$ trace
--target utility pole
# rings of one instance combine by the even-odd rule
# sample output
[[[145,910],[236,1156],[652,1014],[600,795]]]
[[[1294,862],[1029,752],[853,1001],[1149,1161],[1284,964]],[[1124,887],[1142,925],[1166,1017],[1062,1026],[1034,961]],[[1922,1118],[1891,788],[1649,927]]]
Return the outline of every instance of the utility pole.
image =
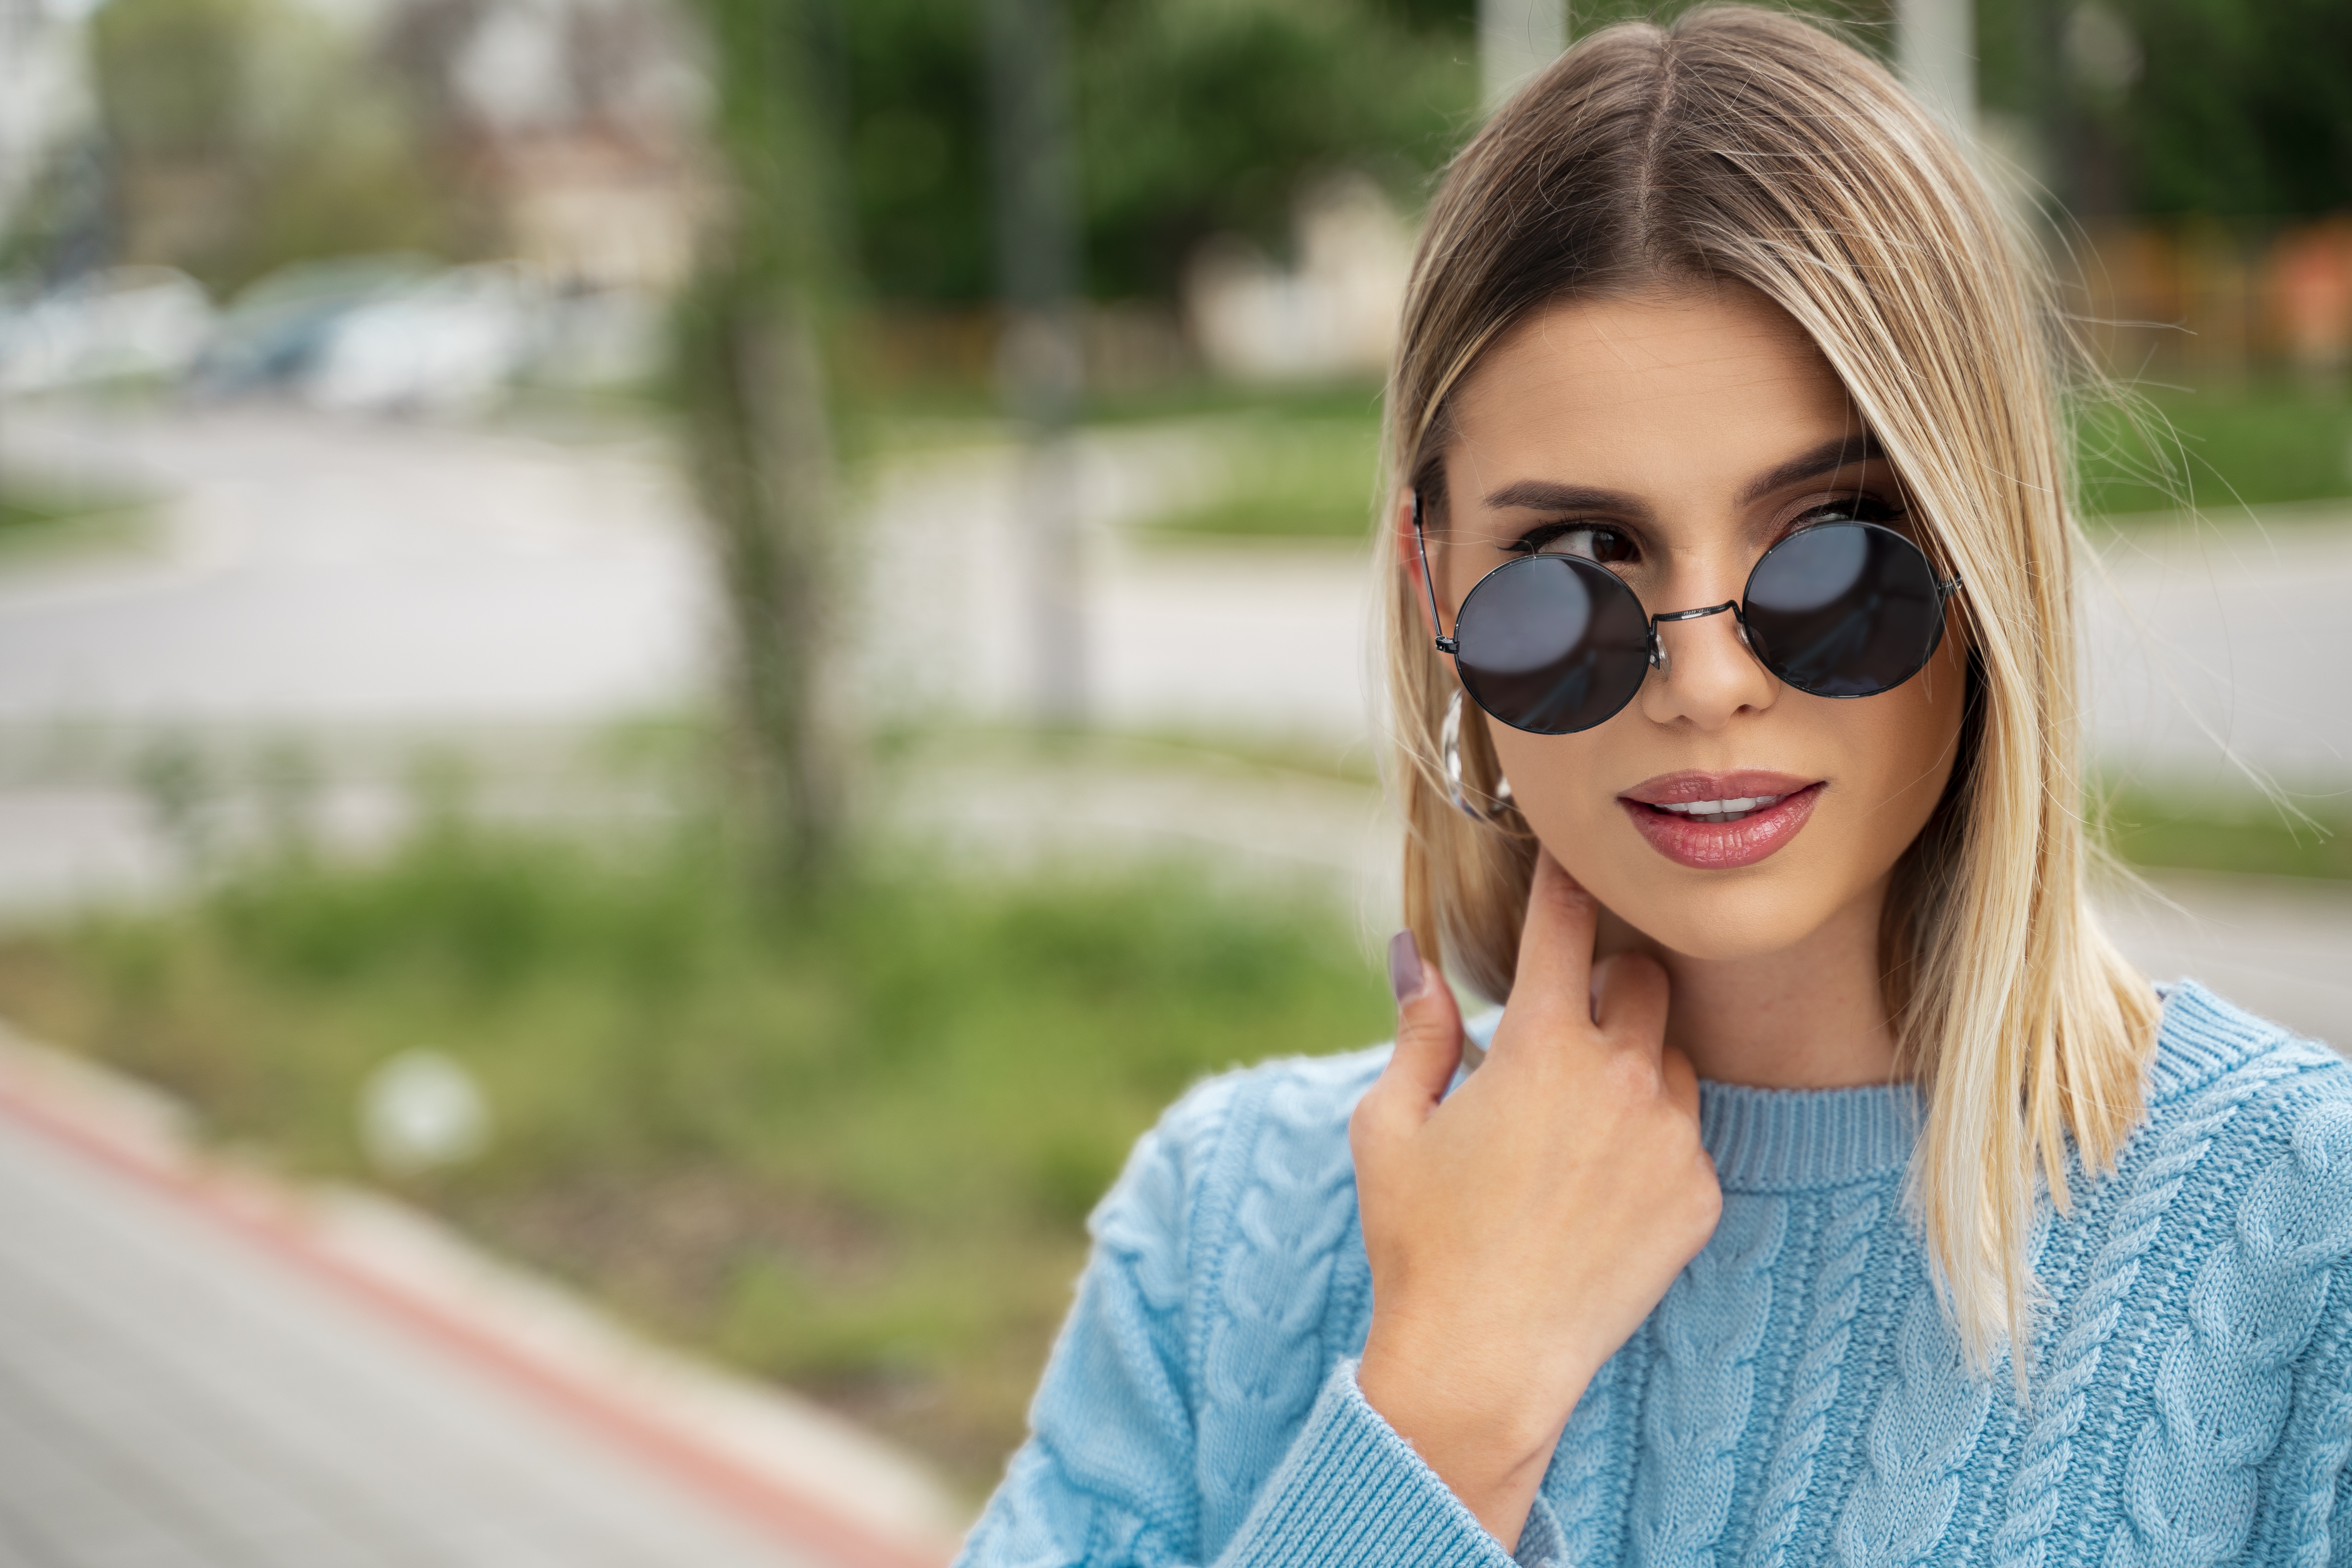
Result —
[[[1083,562],[1070,429],[1084,381],[1079,312],[1080,250],[1075,150],[1071,126],[1067,25],[1063,0],[985,0],[998,278],[1005,315],[996,369],[1006,406],[1024,428],[1026,444],[1019,504],[1030,626],[1030,700],[1034,719],[1050,727],[1076,726],[1087,718],[1087,692]]]
[[[1972,0],[1895,0],[1895,13],[1897,68],[1916,94],[1973,156],[1977,132],[1976,49]]]
[[[1483,100],[1489,113],[1502,106],[1517,89],[1560,54],[1569,43],[1568,0],[1477,0],[1477,27]]]

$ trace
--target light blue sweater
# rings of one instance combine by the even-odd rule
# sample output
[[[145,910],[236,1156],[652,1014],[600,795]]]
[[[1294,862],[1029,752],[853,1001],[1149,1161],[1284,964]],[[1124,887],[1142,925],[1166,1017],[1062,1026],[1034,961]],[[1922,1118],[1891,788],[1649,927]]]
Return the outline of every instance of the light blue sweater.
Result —
[[[2043,1289],[2029,1405],[2015,1401],[2009,1367],[1972,1380],[1937,1303],[1901,1186],[1918,1109],[1908,1089],[1773,1091],[1702,1085],[1702,1124],[1727,1199],[1716,1236],[1584,1394],[1562,1436],[1516,1555],[1520,1564],[1789,1568],[1962,1563],[2031,1568],[2221,1563],[2352,1565],[2352,1521],[2342,1482],[2352,1428],[2352,1068],[2184,984],[2168,992],[2145,1125],[2113,1178],[2081,1186],[2071,1215],[2045,1217],[2032,1252]],[[1033,1431],[964,1550],[966,1564],[1486,1565],[1514,1561],[1359,1395],[1351,1377],[1371,1307],[1346,1133],[1348,1113],[1384,1061],[1385,1049],[1267,1064],[1201,1085],[1145,1139],[1092,1221],[1097,1246],[1033,1409]]]

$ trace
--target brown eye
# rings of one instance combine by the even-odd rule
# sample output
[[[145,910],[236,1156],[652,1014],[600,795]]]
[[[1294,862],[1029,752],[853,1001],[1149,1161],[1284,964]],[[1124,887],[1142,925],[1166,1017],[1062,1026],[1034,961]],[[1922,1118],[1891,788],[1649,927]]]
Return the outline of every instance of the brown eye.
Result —
[[[1555,524],[1531,531],[1515,547],[1524,553],[1568,554],[1580,556],[1605,564],[1633,562],[1638,558],[1638,551],[1628,535],[1616,528],[1588,524]]]

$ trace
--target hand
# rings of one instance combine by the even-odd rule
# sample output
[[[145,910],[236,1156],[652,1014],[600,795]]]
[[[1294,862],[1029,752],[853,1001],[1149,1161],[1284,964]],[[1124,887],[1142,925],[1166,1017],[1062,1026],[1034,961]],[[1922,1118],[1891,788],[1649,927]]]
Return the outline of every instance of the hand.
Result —
[[[1714,1231],[1722,1203],[1713,1164],[1698,1141],[1696,1075],[1682,1052],[1662,1045],[1669,990],[1664,969],[1643,954],[1593,961],[1597,902],[1544,851],[1538,858],[1510,1001],[1483,1067],[1449,1098],[1442,1098],[1463,1052],[1459,1011],[1447,985],[1422,969],[1406,936],[1399,945],[1400,1030],[1391,1060],[1353,1113],[1351,1134],[1362,1226],[1373,1282],[1373,1315],[1358,1381],[1364,1396],[1509,1550],[1513,1549],[1560,1432],[1591,1378],[1643,1320]]]

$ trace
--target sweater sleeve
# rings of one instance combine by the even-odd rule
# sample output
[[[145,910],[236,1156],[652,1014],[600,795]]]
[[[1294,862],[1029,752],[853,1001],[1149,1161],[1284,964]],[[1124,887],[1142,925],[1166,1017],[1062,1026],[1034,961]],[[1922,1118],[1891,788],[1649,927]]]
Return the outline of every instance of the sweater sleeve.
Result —
[[[1198,1232],[1201,1188],[1224,1115],[1221,1083],[1192,1095],[1141,1142],[1092,1221],[1095,1246],[1031,1411],[1032,1431],[958,1557],[959,1568],[1173,1567],[1202,1563],[1194,1413],[1202,1394],[1190,1380],[1188,1305],[1198,1271],[1214,1268],[1218,1246]],[[1351,1361],[1338,1363],[1243,1523],[1215,1559],[1216,1568],[1360,1568],[1389,1563],[1422,1568],[1561,1568],[1559,1528],[1539,1500],[1515,1560],[1358,1393]]]

